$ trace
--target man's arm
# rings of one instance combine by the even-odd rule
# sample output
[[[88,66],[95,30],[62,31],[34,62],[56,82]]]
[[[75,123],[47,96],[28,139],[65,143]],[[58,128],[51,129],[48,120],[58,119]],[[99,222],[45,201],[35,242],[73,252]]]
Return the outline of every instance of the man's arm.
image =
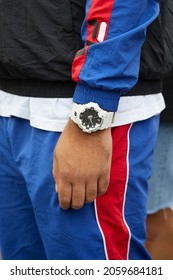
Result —
[[[92,101],[98,103],[102,109],[109,111],[116,111],[118,106],[120,95],[126,93],[137,81],[139,69],[141,47],[145,39],[145,34],[147,26],[155,19],[159,12],[158,1],[154,0],[116,0],[114,1],[88,0],[86,6],[86,16],[82,30],[82,35],[85,42],[85,48],[79,51],[74,59],[73,68],[73,79],[78,83],[75,90],[74,99],[76,103],[84,104]],[[74,209],[79,209],[87,202],[92,202],[97,196],[106,192],[109,182],[112,152],[111,128],[89,134],[85,133],[70,119],[55,148],[53,172],[57,188],[60,206],[64,209],[71,207]]]
[[[73,98],[76,103],[84,104],[92,101],[97,103],[104,109],[110,111],[117,111],[119,99],[121,95],[129,91],[137,82],[140,64],[140,56],[142,44],[144,43],[147,26],[158,16],[159,10],[159,0],[109,0],[105,1],[101,0],[88,0],[86,6],[86,15],[82,29],[82,37],[85,47],[77,53],[73,63],[72,72],[73,80],[78,83]]]

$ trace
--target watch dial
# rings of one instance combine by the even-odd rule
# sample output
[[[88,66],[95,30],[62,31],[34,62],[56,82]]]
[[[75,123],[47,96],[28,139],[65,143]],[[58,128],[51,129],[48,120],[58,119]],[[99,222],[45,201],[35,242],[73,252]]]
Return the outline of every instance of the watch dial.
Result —
[[[85,111],[81,113],[79,118],[80,118],[82,125],[83,127],[84,125],[86,129],[95,128],[97,126],[101,125],[102,121],[102,117],[101,119],[98,114],[98,111],[95,110],[94,107],[92,107],[85,110]]]

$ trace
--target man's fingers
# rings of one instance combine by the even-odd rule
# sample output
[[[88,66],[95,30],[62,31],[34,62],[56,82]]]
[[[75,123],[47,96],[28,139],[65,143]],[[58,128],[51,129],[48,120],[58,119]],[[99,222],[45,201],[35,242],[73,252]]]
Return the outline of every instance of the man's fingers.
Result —
[[[72,192],[72,196],[71,207],[75,210],[77,210],[81,208],[82,207],[83,207],[85,200],[85,183],[83,182],[79,183],[77,183],[73,185]]]
[[[58,194],[59,190],[59,184],[57,182],[55,185],[55,190]]]
[[[102,195],[107,191],[109,184],[109,180],[110,180],[109,176],[105,175],[107,176],[101,176],[98,181],[98,183],[97,196],[101,196]]]
[[[71,184],[64,181],[62,181],[60,180],[58,184],[58,195],[60,207],[65,210],[69,209],[71,205],[72,197],[72,186]]]
[[[57,161],[55,157],[53,161],[53,167],[52,172],[55,182],[55,186],[57,192],[58,184],[58,177],[59,179],[58,170]]]
[[[94,182],[89,182],[86,186],[85,202],[88,203],[90,203],[94,201],[97,195],[98,184],[97,181],[92,181]]]

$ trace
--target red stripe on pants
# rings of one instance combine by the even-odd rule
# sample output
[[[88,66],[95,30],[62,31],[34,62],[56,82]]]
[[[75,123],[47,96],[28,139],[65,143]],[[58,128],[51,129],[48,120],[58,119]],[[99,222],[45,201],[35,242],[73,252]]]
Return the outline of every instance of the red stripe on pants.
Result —
[[[125,126],[117,127],[112,129],[113,149],[112,162],[110,178],[110,183],[107,191],[105,195],[101,196],[96,199],[96,207],[97,217],[102,234],[104,236],[107,258],[111,260],[124,260],[128,259],[128,251],[129,247],[130,233],[127,225],[124,218],[124,206],[126,195],[126,191],[128,176],[128,162],[129,140],[129,132],[131,125],[123,125]]]

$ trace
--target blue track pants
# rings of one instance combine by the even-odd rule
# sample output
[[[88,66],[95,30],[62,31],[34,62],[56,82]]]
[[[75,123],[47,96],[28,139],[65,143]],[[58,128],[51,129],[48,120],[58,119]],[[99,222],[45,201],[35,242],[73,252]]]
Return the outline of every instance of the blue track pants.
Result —
[[[59,207],[57,194],[55,190],[55,184],[52,174],[53,151],[60,134],[32,128],[27,120],[14,117],[8,118],[0,118],[0,240],[3,258],[12,260],[43,259],[71,260],[76,259],[84,260],[121,259],[149,259],[150,257],[144,247],[147,191],[147,181],[151,174],[152,157],[158,129],[159,115],[146,120],[118,127],[112,129],[113,147],[112,163],[110,184],[106,194],[96,199],[94,203],[86,204],[81,210],[63,210]]]

